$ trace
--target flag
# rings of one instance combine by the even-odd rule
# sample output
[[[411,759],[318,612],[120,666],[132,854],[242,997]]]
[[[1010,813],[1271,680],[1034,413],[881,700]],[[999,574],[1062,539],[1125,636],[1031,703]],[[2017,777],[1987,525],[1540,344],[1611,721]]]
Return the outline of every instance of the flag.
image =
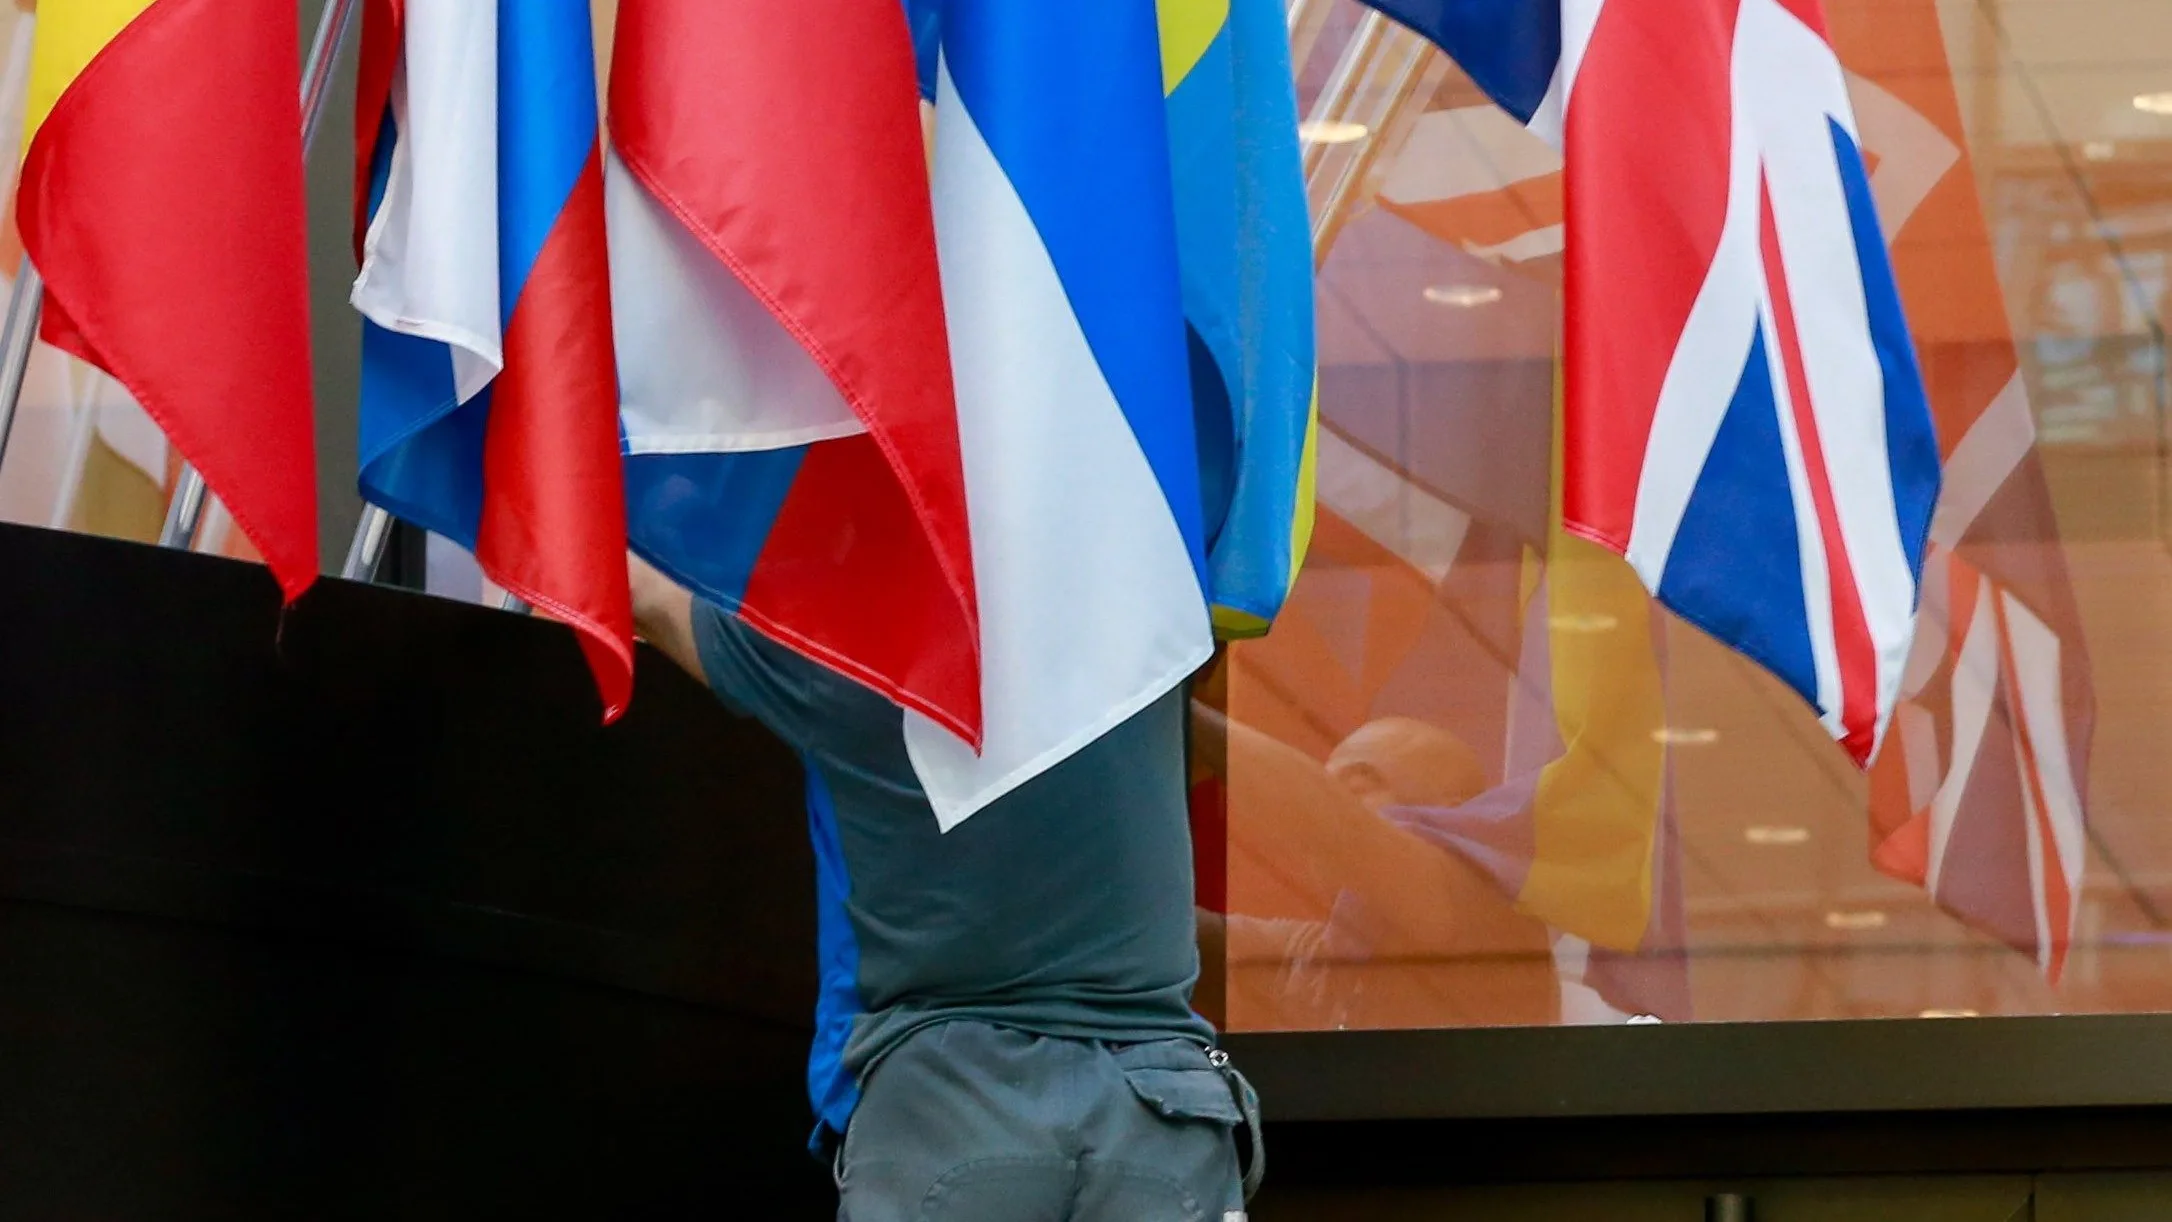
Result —
[[[2064,966],[2079,908],[2086,849],[2083,784],[2065,691],[2071,664],[2061,637],[2021,599],[1954,554],[1936,547],[1926,583],[1926,646],[1920,650],[1896,723],[1896,746],[1873,774],[1874,847],[1873,862],[1884,872],[1927,889],[1938,904],[2031,956],[2055,983]]]
[[[315,581],[318,562],[296,11],[292,0],[83,0],[49,5],[37,20],[16,218],[24,248],[47,281],[42,338],[112,375],[146,411],[255,541],[290,601]]]
[[[878,690],[970,746],[982,730],[972,549],[910,38],[898,0],[813,0],[791,5],[714,4],[714,0],[621,0],[610,76],[608,206],[631,544],[660,568],[782,643]]]
[[[1666,606],[1772,671],[1806,699],[1859,766],[1867,766],[1896,701],[1910,640],[1940,461],[1931,416],[1875,210],[1846,84],[1816,0],[1667,0],[1663,3],[1506,5],[1459,0],[1367,0],[1441,44],[1504,109],[1564,150],[1566,374],[1564,516],[1567,531],[1623,554]]]
[[[1158,9],[1185,316],[1209,542],[1207,572],[1215,625],[1222,637],[1258,636],[1269,629],[1301,567],[1312,527],[1317,430],[1311,245],[1286,18],[1279,0],[1159,0]]]
[[[367,218],[352,301],[365,317],[361,399],[360,491],[368,501],[469,548],[495,583],[573,628],[595,676],[607,721],[622,712],[631,696],[633,654],[595,77],[587,0],[370,0],[365,12],[358,122],[358,186]]]
[[[1834,42],[1854,73],[1851,90],[1867,144],[1878,160],[1871,182],[1919,349],[1946,462],[1919,629],[1890,742],[1871,775],[1872,862],[1889,875],[1928,888],[1941,907],[2031,955],[2054,981],[2064,963],[2084,877],[2088,770],[2094,707],[2090,666],[1973,170],[1936,4],[1909,0],[1869,12],[1835,11]]]
[[[1189,379],[1157,14],[1152,0],[1073,5],[947,0],[940,7],[934,194],[937,242],[950,336],[981,630],[985,737],[980,754],[931,719],[909,714],[905,734],[916,769],[945,828],[1087,744],[1180,683],[1211,654],[1206,545]]]

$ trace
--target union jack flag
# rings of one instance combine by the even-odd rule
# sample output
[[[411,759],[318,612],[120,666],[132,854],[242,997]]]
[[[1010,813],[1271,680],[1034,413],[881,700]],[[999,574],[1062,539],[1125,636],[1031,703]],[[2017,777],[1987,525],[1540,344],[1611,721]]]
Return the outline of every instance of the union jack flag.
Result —
[[[1891,715],[1906,668],[1941,461],[1930,410],[1875,208],[1849,93],[1817,0],[1366,0],[1440,44],[1499,105],[1563,152],[1565,380],[1563,513],[1568,531],[1621,553],[1666,606],[1772,671],[1802,695],[1859,765],[1867,765]]]

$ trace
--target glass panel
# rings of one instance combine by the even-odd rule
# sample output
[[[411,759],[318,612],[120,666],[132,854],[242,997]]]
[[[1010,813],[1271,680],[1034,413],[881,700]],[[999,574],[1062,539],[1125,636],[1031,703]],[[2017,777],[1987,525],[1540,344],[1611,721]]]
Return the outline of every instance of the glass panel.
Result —
[[[1947,458],[1916,655],[1878,762],[1861,774],[1794,693],[1747,659],[1651,604],[1620,560],[1554,529],[1550,498],[1562,239],[1561,163],[1441,58],[1384,50],[1355,4],[1300,5],[1300,75],[1321,225],[1321,521],[1309,567],[1273,636],[1234,647],[1198,701],[1199,803],[1205,828],[1226,827],[1226,860],[1205,862],[1204,901],[1224,910],[1218,971],[1227,1025],[1238,1030],[2172,1010],[2172,738],[2172,554],[2167,550],[2165,292],[2172,247],[2172,7],[2159,0],[1826,0]]]

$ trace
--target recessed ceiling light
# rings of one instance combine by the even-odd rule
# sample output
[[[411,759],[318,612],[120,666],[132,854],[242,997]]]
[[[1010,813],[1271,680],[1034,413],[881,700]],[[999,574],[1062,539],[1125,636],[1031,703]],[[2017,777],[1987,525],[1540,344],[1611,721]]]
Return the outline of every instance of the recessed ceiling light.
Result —
[[[2133,107],[2148,114],[2172,116],[2172,91],[2141,94],[2133,98]]]
[[[1548,624],[1550,629],[1568,634],[1596,634],[1614,630],[1620,624],[1616,616],[1600,613],[1563,613],[1549,617]]]
[[[1706,746],[1716,743],[1720,737],[1719,730],[1707,728],[1662,727],[1651,732],[1651,739],[1656,743],[1669,746]]]
[[[1424,298],[1431,303],[1461,308],[1473,308],[1497,302],[1503,297],[1503,291],[1498,286],[1459,284],[1427,287],[1423,292]]]
[[[1744,837],[1749,844],[1761,846],[1794,846],[1807,843],[1812,835],[1807,827],[1783,825],[1757,825],[1745,828]]]
[[[1299,134],[1301,139],[1309,143],[1330,145],[1353,143],[1364,139],[1369,133],[1369,128],[1363,123],[1338,120],[1308,120],[1300,123]]]
[[[1882,929],[1888,924],[1888,914],[1879,910],[1833,910],[1824,914],[1824,923],[1830,929],[1848,931],[1862,931]]]
[[[1918,1017],[1926,1019],[1939,1019],[1972,1018],[1979,1017],[1979,1011],[1972,1009],[1945,1009],[1933,1008],[1920,1011]]]
[[[2093,162],[2103,162],[2112,160],[2117,156],[2118,147],[2114,141],[2093,140],[2084,142],[2081,146],[2081,152],[2084,159]]]

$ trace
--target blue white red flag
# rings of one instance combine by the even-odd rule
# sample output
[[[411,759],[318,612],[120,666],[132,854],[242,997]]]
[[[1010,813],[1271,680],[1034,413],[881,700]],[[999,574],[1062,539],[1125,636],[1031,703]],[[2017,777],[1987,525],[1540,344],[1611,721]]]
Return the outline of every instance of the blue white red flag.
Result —
[[[1091,4],[1018,3],[1013,0],[920,0],[919,15],[939,7],[934,205],[980,610],[986,736],[980,754],[926,718],[908,717],[906,738],[918,773],[946,828],[1056,763],[1173,688],[1212,653],[1206,537],[1188,360],[1161,51],[1154,0],[1099,0]]]
[[[595,78],[590,8],[586,0],[370,0],[366,12],[358,111],[358,245],[362,263],[352,300],[364,316],[360,488],[365,499],[472,550],[490,580],[576,630],[610,720],[631,700],[633,653]]]
[[[1874,206],[1846,84],[1817,0],[1366,0],[1441,44],[1502,107],[1563,150],[1566,320],[1563,513],[1567,530],[1623,554],[1666,606],[1762,664],[1801,693],[1859,765],[1871,759],[1896,703],[1910,646],[1940,462],[1932,418]]]

